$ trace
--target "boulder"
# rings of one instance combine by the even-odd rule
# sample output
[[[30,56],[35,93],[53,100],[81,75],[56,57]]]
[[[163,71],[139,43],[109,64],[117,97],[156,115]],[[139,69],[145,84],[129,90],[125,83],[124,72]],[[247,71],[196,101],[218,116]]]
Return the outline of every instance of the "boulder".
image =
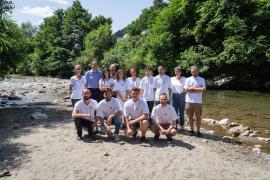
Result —
[[[270,138],[257,137],[258,140],[268,142],[270,141]]]
[[[250,132],[250,130],[247,130],[240,135],[244,136],[249,136]]]
[[[252,151],[258,154],[259,154],[261,153],[261,149],[256,147],[252,149]]]
[[[229,127],[230,123],[230,119],[226,119],[228,118],[224,119],[223,119],[218,122],[218,124],[222,126],[223,127]]]
[[[203,118],[202,121],[210,125],[213,125],[217,122],[213,119],[207,118]]]
[[[256,134],[255,133],[251,133],[250,132],[249,137],[256,137]]]
[[[208,132],[207,130],[207,133],[213,135],[214,133],[214,131],[213,130],[209,130]]]
[[[240,125],[234,122],[232,122],[231,124],[230,122],[230,127],[233,127],[238,126]]]
[[[32,114],[31,117],[32,118],[36,120],[43,120],[48,119],[48,116],[47,115],[40,112],[36,112]]]

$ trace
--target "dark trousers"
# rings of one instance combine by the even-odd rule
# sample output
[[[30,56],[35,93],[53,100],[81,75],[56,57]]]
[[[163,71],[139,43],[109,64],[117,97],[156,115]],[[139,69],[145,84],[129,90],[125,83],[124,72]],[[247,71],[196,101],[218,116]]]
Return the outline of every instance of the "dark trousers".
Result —
[[[96,100],[97,102],[101,101],[101,94],[99,88],[88,88],[91,92],[91,97],[89,98]]]
[[[79,118],[75,118],[75,120],[74,121],[77,132],[78,137],[82,137],[82,128],[85,127],[87,128],[89,136],[90,135],[91,135],[93,131],[93,127],[91,126],[95,123],[91,121],[86,119]]]
[[[151,115],[154,104],[154,101],[146,101],[149,109],[149,114],[150,112],[149,117]]]

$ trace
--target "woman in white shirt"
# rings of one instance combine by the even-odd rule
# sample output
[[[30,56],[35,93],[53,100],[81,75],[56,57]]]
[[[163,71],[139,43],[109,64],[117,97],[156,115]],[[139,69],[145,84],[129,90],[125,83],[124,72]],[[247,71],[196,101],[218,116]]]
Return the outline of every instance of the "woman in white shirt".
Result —
[[[106,89],[112,89],[110,90],[114,91],[115,81],[111,78],[110,77],[110,72],[108,68],[105,68],[102,72],[102,77],[99,81],[99,88],[102,93],[101,93],[102,95],[105,90],[106,92]]]
[[[83,98],[82,91],[84,90],[86,82],[86,80],[84,76],[81,76],[82,69],[81,65],[75,65],[74,70],[75,75],[70,78],[69,92],[73,108],[75,105],[75,103]]]
[[[176,112],[179,116],[180,117],[178,121],[177,119],[177,123],[179,122],[182,129],[184,128],[184,119],[185,101],[185,96],[184,87],[186,78],[182,76],[181,77],[182,72],[180,67],[176,67],[174,68],[175,76],[171,78],[172,88],[172,104],[175,109]]]
[[[127,78],[127,80],[129,87],[130,90],[135,87],[138,88],[140,88],[140,83],[141,79],[138,77],[137,76],[137,72],[136,68],[132,68],[131,67],[130,72],[131,77]],[[131,90],[129,93],[130,97],[131,95]]]
[[[127,82],[126,79],[124,71],[121,69],[119,69],[116,73],[115,85],[115,89],[117,93],[117,98],[119,101],[123,109],[124,106],[124,104],[128,99],[129,87]]]

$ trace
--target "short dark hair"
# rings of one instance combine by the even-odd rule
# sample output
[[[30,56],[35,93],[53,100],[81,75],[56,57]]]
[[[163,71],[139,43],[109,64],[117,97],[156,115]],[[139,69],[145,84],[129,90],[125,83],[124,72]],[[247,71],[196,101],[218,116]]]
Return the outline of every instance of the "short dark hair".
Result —
[[[151,71],[153,70],[149,67],[145,67],[144,70],[145,71],[150,70]]]
[[[168,98],[167,94],[165,93],[160,93],[159,97],[160,96],[166,96]]]
[[[135,91],[139,93],[140,92],[140,88],[134,87],[133,86],[132,91]]]
[[[112,92],[111,88],[106,88],[103,93],[108,93],[108,92],[112,93]]]

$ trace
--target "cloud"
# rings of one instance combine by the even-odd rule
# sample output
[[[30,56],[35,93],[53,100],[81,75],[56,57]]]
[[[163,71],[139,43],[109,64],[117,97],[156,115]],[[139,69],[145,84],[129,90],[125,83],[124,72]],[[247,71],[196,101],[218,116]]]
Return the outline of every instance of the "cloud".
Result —
[[[58,4],[68,5],[68,0],[47,0],[47,1],[51,2],[60,3]]]
[[[47,6],[43,7],[37,7],[39,6],[35,7],[26,6],[22,7],[19,11],[20,13],[27,14],[35,16],[44,17],[42,18],[47,17],[53,15],[53,11],[51,7]]]

